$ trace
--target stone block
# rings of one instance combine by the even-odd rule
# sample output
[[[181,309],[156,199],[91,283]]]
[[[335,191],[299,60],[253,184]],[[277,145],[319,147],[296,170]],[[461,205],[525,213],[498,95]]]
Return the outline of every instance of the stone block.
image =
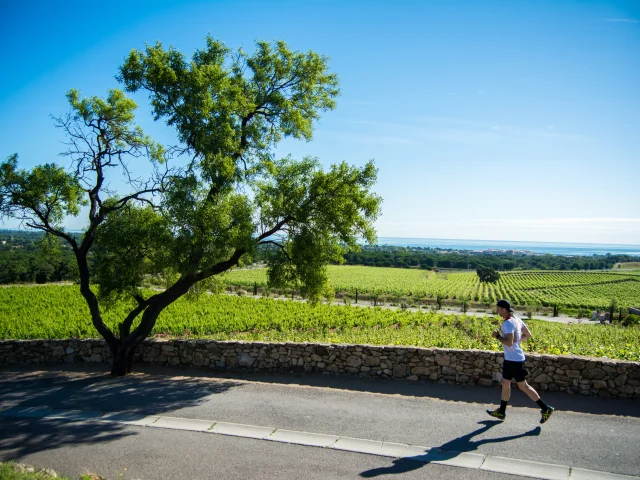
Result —
[[[245,353],[244,352],[237,355],[237,364],[242,367],[251,367],[253,366],[256,359],[257,358],[250,355],[251,354]]]
[[[552,383],[553,380],[547,375],[543,373],[534,378],[534,382],[541,384],[547,384]]]
[[[615,385],[616,385],[619,387],[624,386],[627,380],[627,375],[623,375],[625,374],[621,375],[618,375],[614,380]]]
[[[484,359],[481,358],[476,360],[473,363],[474,366],[481,369],[485,366],[486,362]]]
[[[195,353],[193,357],[193,364],[197,366],[202,366],[204,363],[204,358],[202,354],[200,353]]]
[[[451,359],[449,355],[440,354],[436,354],[436,363],[441,366],[449,366],[451,363]]]
[[[348,356],[346,361],[347,365],[351,367],[356,368],[360,367],[362,365],[362,361],[361,357],[360,357],[352,355]]]
[[[381,365],[381,361],[379,357],[370,355],[365,355],[362,357],[364,362],[369,366],[379,366]]]
[[[585,369],[582,373],[583,378],[595,380],[600,380],[606,377],[608,373],[604,370],[600,368],[593,368],[591,369]]]

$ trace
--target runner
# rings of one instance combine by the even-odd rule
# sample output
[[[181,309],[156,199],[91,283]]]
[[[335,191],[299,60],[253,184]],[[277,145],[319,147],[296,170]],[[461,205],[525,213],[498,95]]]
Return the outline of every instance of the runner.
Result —
[[[504,347],[504,361],[502,377],[502,390],[500,407],[495,410],[487,410],[488,414],[501,420],[506,419],[506,409],[511,393],[511,382],[514,378],[519,388],[541,408],[541,424],[545,423],[554,412],[554,408],[544,403],[534,388],[529,385],[526,380],[528,373],[524,367],[525,355],[520,344],[532,336],[525,323],[519,318],[514,315],[510,303],[503,299],[496,303],[496,313],[504,319],[501,328],[492,332],[492,336],[502,343]]]

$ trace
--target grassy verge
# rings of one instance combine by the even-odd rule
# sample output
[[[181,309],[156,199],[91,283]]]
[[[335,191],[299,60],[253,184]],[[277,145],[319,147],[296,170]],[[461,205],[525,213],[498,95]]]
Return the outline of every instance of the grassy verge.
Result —
[[[54,479],[59,480],[73,480],[68,477],[61,477],[51,470],[45,469],[38,469],[34,467],[12,462],[0,463],[0,480],[50,480]],[[104,480],[104,478],[95,474],[87,474],[79,477],[79,480]]]

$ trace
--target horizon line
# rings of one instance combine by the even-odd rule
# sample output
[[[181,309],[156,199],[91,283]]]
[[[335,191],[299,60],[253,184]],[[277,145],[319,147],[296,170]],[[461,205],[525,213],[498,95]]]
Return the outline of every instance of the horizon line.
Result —
[[[542,244],[573,245],[584,245],[593,246],[612,245],[624,247],[633,247],[640,248],[640,244],[612,243],[575,242],[557,241],[521,240],[489,239],[454,238],[426,237],[414,237],[392,236],[387,236],[379,235],[378,240],[383,239],[422,240],[455,241],[480,242],[494,242],[517,243]],[[0,228],[0,232],[6,231],[7,232],[38,232],[40,231],[28,228],[26,229]],[[70,233],[82,233],[84,230],[66,230]]]
[[[538,244],[578,245],[600,246],[605,245],[614,245],[624,247],[640,247],[640,244],[607,243],[571,242],[552,241],[516,240],[481,239],[459,238],[420,237],[406,237],[384,236],[378,236],[378,239],[384,238],[389,239],[418,240],[428,240],[451,241],[487,242],[525,243]]]

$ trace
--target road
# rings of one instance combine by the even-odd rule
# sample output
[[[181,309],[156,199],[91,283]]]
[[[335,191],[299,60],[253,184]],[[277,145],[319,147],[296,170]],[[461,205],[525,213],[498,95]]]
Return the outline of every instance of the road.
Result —
[[[640,476],[639,444],[640,434],[640,401],[592,398],[548,393],[542,397],[558,410],[547,424],[540,426],[538,409],[520,392],[514,392],[506,423],[495,421],[484,412],[499,400],[499,389],[327,375],[240,374],[148,367],[126,378],[108,377],[103,366],[86,365],[29,369],[0,369],[0,460],[12,459],[54,469],[69,476],[92,471],[113,478],[133,479],[250,478],[469,478],[469,469],[429,462],[440,457],[427,455],[420,461],[314,447],[180,429],[150,428],[198,420],[204,425],[223,422],[265,427],[270,432],[296,431],[339,438],[334,447],[352,437],[381,442],[435,448],[440,452],[449,452],[453,460],[482,458],[484,467],[504,457],[518,474],[518,460],[626,475]],[[55,411],[81,410],[91,417],[82,422],[49,414],[49,418],[27,418],[7,413],[20,408],[45,406]],[[108,412],[124,412],[155,416],[155,424],[147,427],[100,421]],[[472,478],[513,479],[519,476],[474,469]]]

